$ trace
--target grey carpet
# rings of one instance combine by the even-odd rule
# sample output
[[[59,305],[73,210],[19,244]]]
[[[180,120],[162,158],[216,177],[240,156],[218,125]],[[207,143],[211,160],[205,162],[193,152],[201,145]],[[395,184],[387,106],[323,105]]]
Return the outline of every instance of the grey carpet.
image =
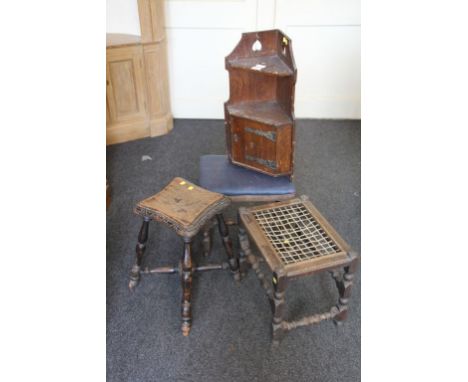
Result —
[[[199,155],[225,153],[223,120],[176,120],[174,129],[169,135],[111,146],[107,148],[107,174],[112,190],[112,202],[107,214],[107,381],[341,381],[360,381],[360,272],[356,275],[348,321],[339,328],[329,321],[289,332],[277,350],[270,350],[270,328],[271,314],[268,301],[254,274],[250,271],[240,285],[236,285],[228,272],[205,272],[194,277],[193,305],[193,326],[189,337],[183,337],[180,330],[180,283],[177,275],[144,276],[134,295],[127,289],[128,275],[134,260],[134,251],[141,220],[131,212],[136,202],[157,192],[176,175],[197,183]],[[299,194],[306,194],[349,244],[360,253],[360,121],[333,121],[299,120],[297,124],[297,136],[295,181]],[[336,300],[338,292],[327,274],[302,279],[292,282],[287,291],[288,317],[295,317],[328,309]],[[178,263],[182,249],[181,240],[167,227],[152,223],[144,264],[152,266]],[[221,260],[223,253],[219,236],[215,234],[212,261]],[[200,254],[201,243],[198,239],[195,246],[195,261],[204,261]],[[152,160],[142,161],[143,154],[151,156]],[[228,215],[234,216],[235,209],[231,208]],[[236,232],[230,232],[234,241]]]

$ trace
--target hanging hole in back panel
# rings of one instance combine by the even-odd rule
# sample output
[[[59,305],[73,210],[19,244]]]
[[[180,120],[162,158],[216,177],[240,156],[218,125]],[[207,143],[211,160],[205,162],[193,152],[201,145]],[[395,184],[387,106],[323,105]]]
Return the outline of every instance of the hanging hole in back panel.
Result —
[[[262,46],[261,42],[257,39],[253,44],[252,47],[252,51],[260,51],[262,50]]]

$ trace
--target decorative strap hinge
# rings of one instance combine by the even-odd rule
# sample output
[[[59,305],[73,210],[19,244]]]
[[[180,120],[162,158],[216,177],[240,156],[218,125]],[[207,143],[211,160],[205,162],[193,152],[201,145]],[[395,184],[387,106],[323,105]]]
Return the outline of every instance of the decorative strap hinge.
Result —
[[[274,142],[276,141],[276,132],[270,131],[265,131],[249,127],[245,127],[245,131],[256,135],[261,136]]]
[[[245,159],[251,161],[256,162],[260,164],[273,170],[276,170],[277,168],[277,162],[272,160],[268,160],[261,158],[256,157],[249,155],[245,155]]]

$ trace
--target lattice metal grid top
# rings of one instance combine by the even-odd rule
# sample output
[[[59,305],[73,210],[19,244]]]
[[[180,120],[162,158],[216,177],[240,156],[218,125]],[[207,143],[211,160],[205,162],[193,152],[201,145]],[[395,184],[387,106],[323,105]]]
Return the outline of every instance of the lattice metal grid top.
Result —
[[[253,214],[260,227],[281,258],[285,265],[290,264],[297,263],[315,258],[332,255],[341,252],[341,248],[333,241],[305,206],[301,203],[297,203],[275,207],[254,211]]]

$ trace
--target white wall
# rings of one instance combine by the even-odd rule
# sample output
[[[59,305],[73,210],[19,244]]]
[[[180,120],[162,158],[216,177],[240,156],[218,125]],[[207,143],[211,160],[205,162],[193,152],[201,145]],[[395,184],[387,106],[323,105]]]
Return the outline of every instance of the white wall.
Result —
[[[274,25],[285,32],[292,40],[298,75],[296,87],[295,112],[297,117],[324,118],[360,118],[360,0],[276,0],[276,8]]]
[[[106,27],[107,33],[119,33],[135,35],[141,35],[139,20],[137,0],[106,0],[107,10],[107,22]]]
[[[168,46],[171,106],[175,118],[223,118],[223,103],[228,97],[228,77],[224,67],[224,58],[233,49],[243,31],[279,28],[292,39],[298,74],[295,102],[295,112],[297,118],[360,118],[360,0],[166,0],[166,25]],[[139,34],[136,0],[108,0],[108,32]]]

